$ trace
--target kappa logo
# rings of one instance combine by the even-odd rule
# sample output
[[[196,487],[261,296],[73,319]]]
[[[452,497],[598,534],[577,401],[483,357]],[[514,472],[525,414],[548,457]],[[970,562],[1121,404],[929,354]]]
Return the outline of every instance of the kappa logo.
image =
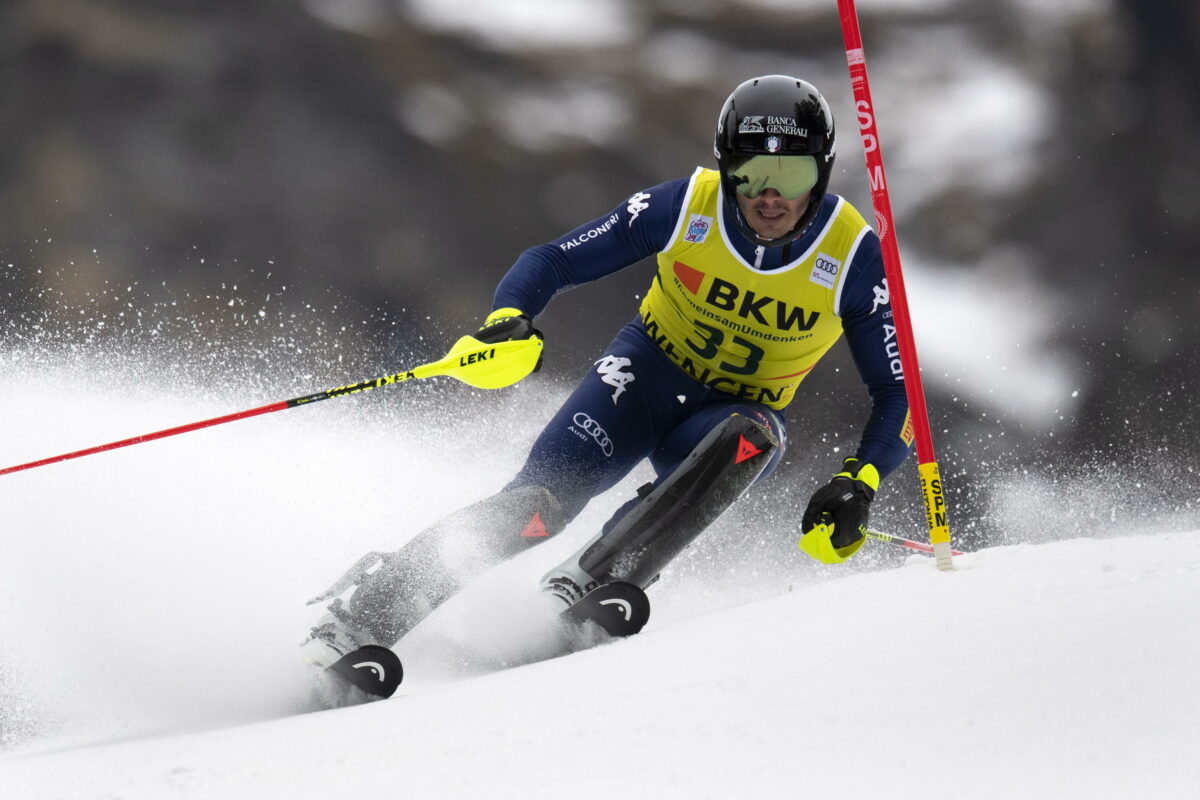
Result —
[[[887,306],[890,302],[890,294],[887,283],[886,277],[881,280],[881,285],[873,287],[874,296],[871,314],[873,314],[878,310],[880,306]]]
[[[595,362],[597,366],[596,372],[600,375],[603,382],[615,388],[612,398],[614,405],[618,402],[620,395],[624,393],[628,384],[635,380],[636,376],[629,372],[621,372],[625,368],[630,367],[632,363],[629,358],[607,355]]]
[[[628,199],[627,211],[630,215],[629,228],[636,220],[641,212],[649,208],[649,204],[647,201],[652,197],[648,193],[642,192],[638,192]]]
[[[613,444],[604,428],[587,414],[581,412],[574,414],[573,421],[574,425],[595,440],[606,457],[611,457],[613,453]]]

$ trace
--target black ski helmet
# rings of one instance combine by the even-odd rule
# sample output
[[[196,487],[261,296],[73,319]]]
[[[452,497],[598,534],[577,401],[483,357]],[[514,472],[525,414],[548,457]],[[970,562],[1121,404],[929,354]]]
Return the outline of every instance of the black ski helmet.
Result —
[[[720,113],[715,136],[714,149],[726,201],[730,203],[739,228],[754,241],[770,246],[784,244],[802,234],[814,217],[826,192],[835,156],[835,136],[833,116],[825,99],[813,85],[797,78],[781,75],[768,75],[745,81],[729,95]],[[797,225],[787,235],[769,240],[764,239],[749,226],[737,207],[734,182],[729,174],[729,170],[753,155],[809,155],[815,158],[818,178],[811,191],[810,200]]]

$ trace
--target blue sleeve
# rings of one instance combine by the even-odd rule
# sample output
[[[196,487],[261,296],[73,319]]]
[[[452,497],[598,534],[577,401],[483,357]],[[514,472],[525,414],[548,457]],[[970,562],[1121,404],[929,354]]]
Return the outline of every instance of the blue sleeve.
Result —
[[[842,292],[840,309],[846,339],[856,366],[872,400],[872,410],[862,435],[855,458],[875,465],[882,479],[894,471],[909,455],[912,445],[904,439],[908,408],[903,372],[900,361],[896,333],[878,237],[870,230],[862,240],[850,265]]]
[[[690,180],[684,178],[660,184],[632,195],[608,214],[586,223],[550,242],[533,247],[523,252],[501,280],[495,292],[492,308],[516,308],[535,318],[557,293],[611,274],[666,248],[674,230]]]

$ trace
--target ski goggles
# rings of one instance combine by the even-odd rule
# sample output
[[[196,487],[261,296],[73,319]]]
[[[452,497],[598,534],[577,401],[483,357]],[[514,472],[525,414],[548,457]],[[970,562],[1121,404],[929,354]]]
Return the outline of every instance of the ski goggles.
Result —
[[[774,155],[756,155],[727,169],[727,174],[738,193],[748,198],[758,198],[766,188],[775,189],[789,201],[799,198],[812,191],[818,180],[818,169],[816,160],[813,156],[801,155],[778,156]]]

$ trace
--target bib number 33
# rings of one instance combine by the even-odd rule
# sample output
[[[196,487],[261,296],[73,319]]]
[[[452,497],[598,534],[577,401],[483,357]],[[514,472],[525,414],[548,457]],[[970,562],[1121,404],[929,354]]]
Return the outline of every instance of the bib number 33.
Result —
[[[765,353],[763,349],[742,337],[734,335],[729,341],[731,345],[746,351],[741,364],[723,361],[717,366],[722,372],[734,375],[752,375],[756,373]],[[690,337],[684,340],[698,357],[710,361],[716,357],[725,340],[725,331],[696,320],[691,321],[701,337],[700,343],[695,343]]]

